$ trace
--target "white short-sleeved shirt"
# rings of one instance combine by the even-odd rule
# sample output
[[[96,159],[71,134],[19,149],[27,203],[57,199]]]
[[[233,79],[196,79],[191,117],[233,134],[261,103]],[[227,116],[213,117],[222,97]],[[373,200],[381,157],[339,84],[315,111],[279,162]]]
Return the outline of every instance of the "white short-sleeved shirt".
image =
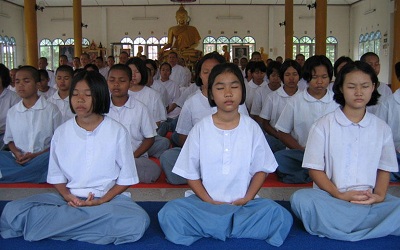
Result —
[[[380,83],[377,90],[380,95],[381,95],[378,100],[378,104],[376,104],[377,105],[367,106],[368,113],[369,112],[375,114],[376,114],[378,107],[379,102],[380,103],[384,102],[386,99],[392,95],[392,91],[388,85],[386,83],[380,82]]]
[[[206,190],[214,201],[231,202],[244,197],[250,184],[251,180],[255,173],[260,172],[270,173],[276,170],[277,164],[272,152],[258,124],[246,115],[241,115],[239,125],[235,128],[231,130],[224,130],[220,129],[215,126],[211,115],[204,118],[193,127],[181,151],[173,169],[174,173],[191,180],[201,179]]]
[[[374,115],[367,112],[362,120],[357,124],[350,121],[345,115],[339,107],[335,112],[328,114],[317,121],[311,128],[303,160],[303,167],[313,169],[324,171],[340,192],[352,190],[365,190],[374,188],[378,169],[391,172],[397,172],[398,168],[395,150],[390,127],[383,121]]]
[[[56,78],[54,72],[50,70],[47,70],[49,77],[49,81],[48,85],[53,88],[56,89],[57,89],[56,80]]]
[[[81,197],[87,197],[90,192],[94,193],[95,197],[103,197],[115,184],[122,185],[132,185],[139,182],[128,131],[119,123],[109,117],[105,116],[103,120],[94,131],[87,131],[79,126],[76,122],[75,118],[69,120],[63,124],[56,130],[51,144],[49,166],[47,182],[53,184],[65,183],[73,195]],[[124,193],[125,195],[130,196],[130,193]]]
[[[298,89],[301,91],[303,91],[307,89],[308,85],[308,83],[305,79],[301,78],[298,83]]]
[[[324,97],[318,100],[310,95],[307,90],[305,90],[295,94],[287,103],[280,116],[275,126],[276,129],[285,133],[290,133],[295,140],[302,146],[305,148],[309,131],[313,123],[322,116],[335,110],[339,105],[333,99],[333,92],[328,90]]]
[[[6,126],[6,119],[8,110],[13,106],[18,103],[21,99],[15,92],[8,89],[3,89],[3,91],[0,95],[0,135],[4,134]]]
[[[193,83],[182,92],[180,96],[175,102],[177,105],[178,106],[182,108],[186,100],[193,95],[198,91],[200,90],[200,87]]]
[[[285,91],[283,87],[282,85],[280,88],[273,92],[269,93],[266,97],[261,111],[259,115],[262,119],[269,120],[270,126],[274,127],[279,118],[279,117],[282,112],[288,101],[293,96],[289,96]]]
[[[155,82],[159,83],[164,86],[167,91],[168,97],[168,105],[169,105],[175,102],[176,104],[176,100],[180,97],[180,90],[178,84],[173,81],[173,80],[170,79],[166,81],[159,80],[155,81]]]
[[[106,79],[108,78],[108,74],[110,67],[106,66],[107,67],[100,68],[99,71],[100,74],[104,76],[103,77]]]
[[[128,91],[129,95],[134,97],[137,100],[143,103],[147,107],[155,122],[164,121],[166,120],[166,110],[163,103],[161,96],[157,91],[146,86],[144,86],[144,88],[138,92]]]
[[[16,92],[16,88],[11,86],[10,84],[7,88],[8,89],[14,92]]]
[[[395,147],[398,153],[399,151],[400,153],[400,125],[399,127],[400,121],[400,89],[399,89],[395,91],[395,92],[381,103],[379,104],[376,112],[376,116],[377,116],[386,122],[390,126],[392,130]]]
[[[176,64],[172,69],[170,77],[170,79],[177,83],[178,83],[179,87],[186,87],[189,85],[190,81],[188,78],[187,72],[183,66]]]
[[[56,105],[60,111],[62,116],[62,122],[64,122],[74,117],[75,116],[72,112],[70,106],[69,99],[68,95],[65,99],[62,99],[59,95],[57,90],[52,96],[47,99],[47,101]]]
[[[251,110],[252,108],[253,99],[257,90],[258,89],[268,84],[265,81],[259,85],[255,84],[252,79],[251,81],[246,84],[246,98],[245,103],[248,110]]]
[[[250,114],[259,116],[263,106],[266,99],[266,96],[270,93],[274,91],[272,90],[271,90],[268,84],[267,82],[263,83],[263,86],[256,88],[253,98]],[[247,96],[247,91],[246,94]]]
[[[218,109],[215,107],[211,107],[208,101],[208,98],[204,96],[200,90],[197,92],[186,101],[181,111],[177,124],[176,128],[176,132],[183,135],[188,135],[193,126],[203,118],[208,115],[214,114]],[[239,105],[239,113],[243,114],[248,115],[248,111],[244,105]]]
[[[109,113],[107,115],[122,124],[128,131],[130,135],[131,143],[133,151],[134,153],[142,143],[145,138],[151,138],[156,136],[156,130],[157,126],[144,104],[136,100],[130,96],[127,102],[123,106],[119,107],[116,106],[111,102]],[[147,157],[147,152],[141,155]]]
[[[51,87],[47,90],[49,91],[43,92],[38,90],[37,94],[40,96],[44,96],[47,99],[54,95],[57,91],[55,88]]]
[[[165,86],[159,82],[158,81],[154,81],[152,85],[149,87],[155,90],[160,94],[164,107],[167,107],[169,104],[169,97],[168,92]]]
[[[35,153],[42,151],[50,147],[50,143],[54,132],[58,126],[62,123],[61,113],[55,105],[46,101],[45,97],[39,97],[34,106],[28,109],[23,104],[22,100],[12,107],[9,110],[7,114],[6,127],[4,138],[4,143],[7,144],[13,141],[16,147],[24,153],[28,152]]]

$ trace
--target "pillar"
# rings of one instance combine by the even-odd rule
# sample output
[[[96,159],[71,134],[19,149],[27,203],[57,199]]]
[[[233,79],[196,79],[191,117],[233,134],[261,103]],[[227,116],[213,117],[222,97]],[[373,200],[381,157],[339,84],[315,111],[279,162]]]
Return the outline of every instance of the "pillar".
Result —
[[[38,49],[37,26],[36,5],[36,1],[30,0],[24,0],[24,10],[25,28],[26,50],[26,65],[30,65],[38,68]]]
[[[293,33],[294,29],[293,22],[293,10],[294,6],[293,4],[293,0],[285,0],[285,58],[283,59],[289,58],[293,58]]]
[[[394,23],[393,42],[390,44],[393,44],[393,59],[392,68],[391,85],[392,91],[393,91],[397,90],[400,86],[400,82],[398,80],[396,76],[394,67],[396,63],[400,61],[400,0],[395,0],[394,5],[394,16],[393,25]]]
[[[326,48],[327,26],[327,0],[316,0],[315,23],[315,55],[326,55]]]
[[[73,15],[74,35],[74,56],[79,58],[82,53],[82,5],[81,0],[73,0]]]

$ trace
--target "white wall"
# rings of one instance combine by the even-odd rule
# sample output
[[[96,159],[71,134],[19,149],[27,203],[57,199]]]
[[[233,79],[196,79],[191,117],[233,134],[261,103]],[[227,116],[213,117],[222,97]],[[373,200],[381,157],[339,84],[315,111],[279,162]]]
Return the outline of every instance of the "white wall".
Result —
[[[2,37],[6,36],[15,38],[17,46],[16,47],[16,54],[17,58],[16,59],[17,65],[24,64],[24,52],[25,48],[24,33],[23,12],[23,8],[17,6],[3,1],[1,1],[0,6],[0,12],[4,13],[8,15],[8,17],[4,17],[0,16],[0,34]]]
[[[390,15],[393,11],[393,6],[390,0],[382,0],[380,1],[363,1],[351,7],[350,38],[350,43],[352,47],[352,58],[357,59],[362,55],[358,55],[358,43],[360,35],[379,30],[382,34],[382,39],[381,43],[383,43],[383,39],[387,37],[389,42],[391,40]],[[391,59],[390,54],[391,48],[385,50],[381,49],[380,59],[381,69],[379,76],[379,80],[388,84],[390,77],[389,73],[391,72],[390,66],[391,64]],[[376,9],[375,12],[365,15],[364,12],[370,9]]]

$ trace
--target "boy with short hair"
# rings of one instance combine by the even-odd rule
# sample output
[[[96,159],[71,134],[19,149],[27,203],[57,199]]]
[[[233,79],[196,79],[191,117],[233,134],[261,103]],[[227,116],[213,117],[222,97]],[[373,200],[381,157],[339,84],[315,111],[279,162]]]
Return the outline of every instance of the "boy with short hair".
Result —
[[[4,143],[8,145],[10,151],[0,151],[0,167],[1,175],[0,182],[6,183],[21,182],[30,182],[37,183],[46,182],[49,159],[49,150],[51,139],[55,130],[61,123],[61,115],[56,106],[46,101],[44,97],[39,97],[37,93],[40,80],[39,73],[37,69],[31,66],[23,66],[17,71],[16,78],[16,88],[18,95],[23,99],[8,110],[6,122],[6,129],[4,137]]]
[[[51,88],[48,84],[50,80],[48,73],[46,70],[39,70],[40,78],[40,83],[38,87],[38,94],[39,96],[43,96],[47,99],[53,95],[58,91],[54,88]]]
[[[63,65],[58,67],[56,71],[56,80],[58,91],[48,98],[48,101],[56,105],[60,111],[62,115],[62,123],[75,116],[70,109],[69,98],[69,91],[73,76],[73,68],[67,65]]]

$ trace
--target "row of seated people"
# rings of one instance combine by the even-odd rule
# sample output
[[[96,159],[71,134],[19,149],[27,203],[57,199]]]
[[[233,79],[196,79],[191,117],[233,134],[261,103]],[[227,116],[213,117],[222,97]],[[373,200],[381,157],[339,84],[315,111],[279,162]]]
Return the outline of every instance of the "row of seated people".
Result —
[[[47,181],[55,186],[59,194],[42,194],[11,202],[4,209],[1,220],[1,235],[6,238],[24,235],[27,240],[50,238],[65,240],[74,239],[103,244],[113,242],[117,244],[138,240],[150,223],[145,211],[122,193],[131,185],[140,181],[141,170],[132,157],[134,151],[132,117],[129,124],[118,119],[134,114],[123,113],[127,108],[146,107],[128,92],[132,85],[147,77],[144,61],[133,59],[128,65],[118,64],[110,69],[107,80],[98,73],[83,70],[73,78],[69,93],[70,107],[75,116],[60,125],[62,117],[56,106],[37,95],[38,71],[30,66],[21,67],[16,73],[16,87],[22,101],[8,109],[5,140],[14,156],[14,160],[25,169],[32,169],[29,164],[37,159],[48,162]],[[289,211],[272,201],[255,196],[265,180],[265,173],[281,172],[278,153],[286,150],[278,150],[274,156],[261,128],[248,114],[245,104],[247,88],[239,68],[232,64],[225,64],[220,55],[212,53],[204,56],[198,65],[201,88],[185,101],[177,122],[178,143],[184,143],[172,170],[164,169],[168,179],[174,175],[186,179],[195,195],[167,202],[158,215],[160,225],[168,240],[178,244],[189,245],[202,237],[212,236],[223,240],[228,237],[262,239],[275,246],[281,246],[290,230],[293,220]],[[289,98],[275,127],[280,129],[279,124],[285,112],[290,112],[295,117],[314,118],[306,113],[322,114],[310,128],[302,165],[316,185],[314,189],[298,190],[291,196],[291,206],[296,216],[302,220],[306,230],[312,234],[345,240],[359,240],[399,234],[400,199],[386,193],[391,172],[398,172],[395,146],[389,125],[366,110],[366,106],[375,105],[378,101],[378,78],[371,66],[364,62],[349,62],[340,71],[333,87],[333,96],[328,88],[332,75],[332,66],[326,56],[312,56],[305,63],[302,76],[308,83],[308,87]],[[41,138],[46,138],[42,144],[51,143],[50,153],[45,149],[23,154],[16,145],[23,140],[14,132],[18,127],[17,121],[23,121],[23,112],[27,121],[22,124],[37,132],[39,123]],[[186,135],[179,130],[184,115],[198,118]],[[118,235],[101,237],[106,229],[98,224],[117,226]],[[290,77],[299,77],[296,62],[289,60],[285,62],[294,70]],[[166,150],[160,157],[163,166],[163,157],[176,149]],[[136,222],[127,228],[125,221]],[[307,107],[305,100],[317,105]],[[297,106],[308,109],[301,113]],[[284,142],[285,137],[279,134],[278,138]],[[46,229],[50,223],[55,230]],[[109,210],[117,211],[110,216]],[[151,128],[154,121],[146,125]],[[183,125],[187,127],[188,118]]]

